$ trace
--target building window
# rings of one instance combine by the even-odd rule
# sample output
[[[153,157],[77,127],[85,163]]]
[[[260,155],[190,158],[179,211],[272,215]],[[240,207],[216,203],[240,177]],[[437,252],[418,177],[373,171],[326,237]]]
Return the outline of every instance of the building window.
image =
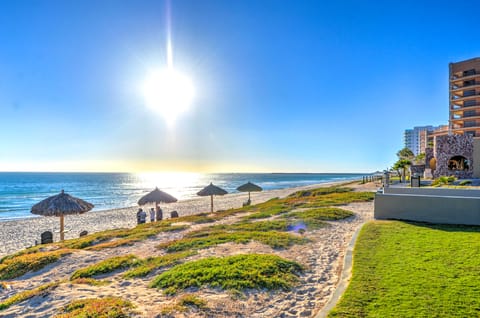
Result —
[[[474,121],[466,121],[465,120],[464,125],[465,128],[470,127],[474,127],[476,126],[476,122]]]
[[[463,72],[463,76],[467,76],[474,75],[476,74],[475,69],[469,69],[471,70],[467,70]]]
[[[474,96],[476,92],[474,91],[476,90],[466,90],[468,91],[464,91],[463,96],[463,97],[470,96]]]
[[[469,111],[464,111],[463,113],[463,117],[471,117],[476,116],[476,111],[474,110],[467,110]]]
[[[474,106],[476,105],[476,101],[474,100],[468,100],[464,102],[464,107]]]

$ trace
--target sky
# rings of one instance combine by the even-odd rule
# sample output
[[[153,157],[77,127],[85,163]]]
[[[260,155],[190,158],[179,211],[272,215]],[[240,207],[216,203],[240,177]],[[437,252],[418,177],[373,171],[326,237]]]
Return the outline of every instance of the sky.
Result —
[[[104,171],[127,172],[150,171],[227,172],[368,172],[387,169],[395,162],[397,151],[403,147],[403,131],[415,126],[448,124],[448,63],[480,56],[478,40],[477,15],[480,5],[473,1],[371,1],[201,0],[104,0],[100,1],[86,0],[0,0],[0,171]],[[172,121],[166,120],[162,114],[147,105],[143,87],[146,79],[152,71],[168,67],[168,39],[171,43],[171,56],[173,68],[190,79],[194,87],[194,95],[189,107]]]

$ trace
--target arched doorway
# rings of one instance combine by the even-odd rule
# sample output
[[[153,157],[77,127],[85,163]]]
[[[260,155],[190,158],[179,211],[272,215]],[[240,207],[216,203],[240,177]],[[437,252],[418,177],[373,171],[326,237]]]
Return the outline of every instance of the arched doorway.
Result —
[[[455,171],[466,171],[470,169],[470,165],[468,159],[462,156],[452,156],[448,161],[448,170]]]

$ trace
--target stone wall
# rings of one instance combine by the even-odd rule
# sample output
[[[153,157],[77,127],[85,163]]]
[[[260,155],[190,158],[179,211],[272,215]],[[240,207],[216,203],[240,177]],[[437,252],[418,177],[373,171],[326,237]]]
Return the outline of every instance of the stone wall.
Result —
[[[423,176],[423,174],[425,170],[425,165],[411,165],[410,168],[410,172],[412,176],[414,175],[418,175]]]
[[[473,137],[469,135],[446,135],[444,136],[439,136],[435,137],[435,147],[436,169],[433,173],[433,177],[437,178],[441,176],[454,176],[460,179],[469,178],[473,178]],[[469,162],[469,169],[460,171],[458,170],[448,170],[448,161],[455,156],[464,156]]]

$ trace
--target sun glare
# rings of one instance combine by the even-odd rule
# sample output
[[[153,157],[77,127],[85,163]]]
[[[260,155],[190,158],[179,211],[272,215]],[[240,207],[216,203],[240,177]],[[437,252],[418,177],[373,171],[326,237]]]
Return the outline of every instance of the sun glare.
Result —
[[[143,92],[147,106],[158,112],[164,117],[167,122],[172,123],[182,113],[188,110],[193,100],[195,91],[193,84],[190,78],[180,73],[171,67],[169,67],[164,69],[151,71],[145,81],[143,88]]]

